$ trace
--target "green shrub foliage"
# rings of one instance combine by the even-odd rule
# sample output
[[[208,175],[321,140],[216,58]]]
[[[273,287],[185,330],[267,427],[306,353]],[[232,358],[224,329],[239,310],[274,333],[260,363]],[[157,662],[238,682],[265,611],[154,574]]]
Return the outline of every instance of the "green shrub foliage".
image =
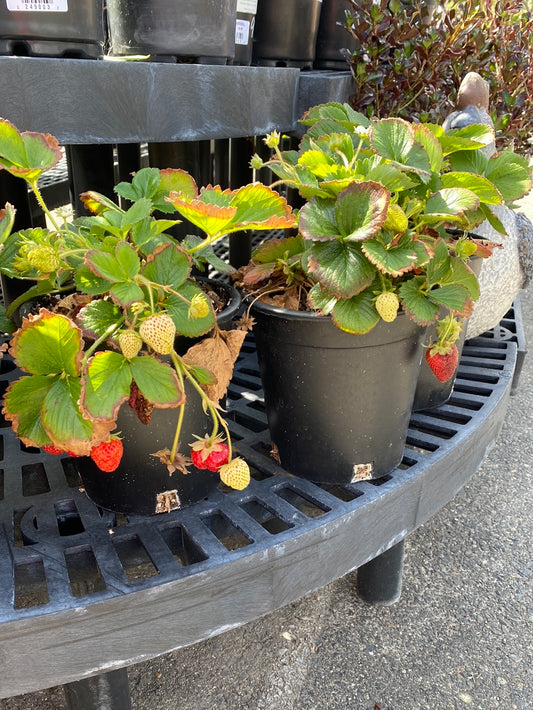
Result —
[[[348,59],[355,82],[355,90],[350,102],[355,109],[369,116],[398,116],[422,122],[440,123],[453,108],[459,85],[466,72],[475,71],[489,82],[491,99],[490,111],[495,124],[499,146],[511,147],[523,153],[531,153],[533,149],[533,22],[530,5],[514,0],[488,0],[482,3],[472,0],[461,2],[446,0],[442,3],[393,0],[347,0],[346,27],[356,40],[356,48]]]

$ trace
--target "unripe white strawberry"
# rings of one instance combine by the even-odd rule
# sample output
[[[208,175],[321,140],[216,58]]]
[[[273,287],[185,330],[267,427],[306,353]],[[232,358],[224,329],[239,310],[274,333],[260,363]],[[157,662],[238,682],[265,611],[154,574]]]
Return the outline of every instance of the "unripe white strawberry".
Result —
[[[136,357],[142,347],[143,342],[139,334],[133,330],[127,330],[120,333],[118,337],[118,342],[122,353],[125,358],[130,359]]]
[[[394,292],[386,291],[379,294],[375,303],[376,309],[383,320],[387,322],[392,322],[396,319],[399,307],[399,300],[397,295]]]
[[[149,317],[140,324],[139,333],[143,341],[157,353],[165,355],[170,354],[173,348],[176,332],[176,328],[171,318],[166,314],[157,314]]]
[[[219,474],[223,483],[232,488],[238,490],[242,490],[247,487],[250,482],[250,472],[248,464],[241,458],[236,458],[219,468]]]

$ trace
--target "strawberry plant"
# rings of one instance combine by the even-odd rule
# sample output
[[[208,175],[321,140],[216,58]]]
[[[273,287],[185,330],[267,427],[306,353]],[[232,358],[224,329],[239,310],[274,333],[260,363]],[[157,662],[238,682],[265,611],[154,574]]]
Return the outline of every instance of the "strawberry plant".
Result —
[[[230,436],[218,402],[224,396],[246,329],[220,330],[211,300],[193,272],[210,266],[223,273],[232,269],[215,254],[212,246],[225,235],[245,229],[263,230],[294,226],[292,210],[277,192],[257,182],[232,191],[211,186],[199,189],[191,176],[183,170],[146,168],[116,186],[116,193],[132,205],[126,210],[97,192],[88,191],[81,197],[91,214],[68,223],[50,212],[39,190],[38,179],[62,157],[57,141],[50,135],[21,132],[7,120],[0,120],[0,167],[26,181],[49,220],[49,227],[12,231],[15,207],[7,203],[0,213],[0,272],[28,283],[28,289],[2,313],[2,330],[14,331],[11,321],[20,307],[53,295],[57,299],[28,314],[12,337],[8,349],[24,374],[10,384],[3,401],[3,412],[18,437],[27,445],[76,456],[90,456],[103,471],[113,471],[121,460],[122,444],[116,422],[121,407],[132,407],[142,422],[148,424],[154,409],[165,409],[176,420],[175,435],[165,448],[152,453],[170,473],[177,470],[187,474],[191,442],[179,439],[186,403],[185,383],[196,392],[212,422],[211,447],[223,451],[214,470],[234,462]],[[178,243],[165,232],[184,217],[199,228],[204,236],[191,236]],[[238,463],[238,486],[243,485],[242,464]]]
[[[441,307],[460,318],[468,317],[479,294],[478,281],[467,260],[474,255],[489,256],[491,246],[471,237],[467,231],[487,218],[498,231],[504,230],[491,207],[514,202],[529,191],[531,183],[528,161],[508,150],[488,158],[482,148],[494,140],[493,130],[487,126],[476,125],[447,132],[435,124],[414,124],[400,118],[369,119],[346,104],[330,103],[311,108],[301,120],[308,128],[297,150],[280,151],[280,134],[272,133],[264,140],[275,152],[266,162],[256,155],[251,162],[255,168],[269,167],[284,185],[297,189],[305,202],[299,211],[299,235],[262,243],[254,250],[251,262],[240,271],[241,284],[251,292],[282,307],[313,310],[329,316],[340,330],[355,334],[369,333],[380,320],[394,321],[399,308],[423,327],[437,321]],[[450,350],[459,331],[452,327],[455,337],[446,341]]]

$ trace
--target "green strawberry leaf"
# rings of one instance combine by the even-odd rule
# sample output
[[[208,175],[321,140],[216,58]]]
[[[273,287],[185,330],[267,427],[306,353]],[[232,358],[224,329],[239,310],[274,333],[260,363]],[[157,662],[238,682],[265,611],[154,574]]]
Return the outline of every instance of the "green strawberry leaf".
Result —
[[[499,192],[487,178],[466,172],[451,172],[442,175],[441,182],[442,188],[464,188],[469,190],[479,197],[480,202],[491,204],[499,204],[503,201]]]
[[[13,175],[22,178],[31,183],[35,183],[42,174],[56,165],[62,159],[62,152],[56,139],[48,134],[29,132],[21,132],[7,120],[0,118],[0,165]]]
[[[366,291],[351,298],[339,300],[335,305],[332,312],[332,317],[334,322],[337,327],[346,332],[356,334],[363,334],[369,332],[379,322],[380,317],[374,306],[374,299],[373,295],[370,291]]]
[[[85,262],[97,276],[113,282],[128,281],[132,279],[139,273],[140,267],[139,259],[133,247],[126,242],[119,242],[116,247],[114,253],[93,249],[88,251],[85,256]]]
[[[370,139],[372,147],[378,154],[404,169],[412,171],[418,174],[422,180],[429,179],[431,171],[429,156],[425,149],[419,144],[415,142],[415,134],[411,124],[399,118],[386,118],[371,124],[370,133]]]
[[[335,240],[330,242],[315,242],[309,251],[308,262],[308,269],[315,279],[320,282],[329,293],[338,297],[349,298],[359,293],[373,282],[376,272],[375,267],[370,263],[362,252],[361,245],[357,242]]]
[[[0,333],[9,334],[13,333],[16,329],[15,326],[9,317],[7,316],[5,307],[2,305],[0,305]]]
[[[424,277],[417,276],[402,283],[399,289],[399,295],[402,303],[405,309],[413,320],[419,324],[425,326],[429,325],[437,319],[439,310],[438,306],[427,297],[425,292],[426,284]]]
[[[163,408],[177,407],[184,402],[184,392],[174,369],[168,365],[148,357],[135,357],[130,362],[132,375],[139,389],[145,398],[156,407]]]
[[[11,233],[13,227],[15,216],[15,210],[12,205],[6,202],[5,208],[0,211],[0,245],[4,244],[4,243]]]
[[[435,193],[428,199],[425,211],[421,217],[424,221],[463,221],[466,210],[475,210],[479,205],[479,198],[470,190],[458,187],[453,188],[444,188]]]
[[[452,129],[438,136],[444,155],[447,156],[459,151],[478,151],[482,147],[488,145],[494,141],[494,131],[490,126],[482,124],[473,124],[459,129]]]
[[[91,438],[92,430],[92,423],[84,419],[78,405],[81,391],[81,383],[79,378],[68,377],[57,379],[49,389],[44,400],[41,410],[41,416],[42,426],[50,438],[55,441],[68,441],[72,439],[78,439],[83,440]]]
[[[144,293],[141,287],[134,283],[125,281],[113,284],[109,290],[111,297],[121,306],[127,307],[136,302],[143,301],[144,299]]]
[[[342,104],[337,102],[329,102],[327,103],[314,106],[307,110],[299,122],[304,125],[312,125],[319,121],[326,119],[330,119],[337,122],[363,126],[368,127],[370,123],[368,118],[362,114],[353,110],[347,103]]]
[[[387,245],[383,244],[379,239],[369,239],[363,243],[362,250],[367,257],[382,273],[397,277],[413,269],[418,262],[419,254],[413,242],[409,242]]]
[[[77,267],[74,280],[75,280],[76,289],[83,293],[91,295],[100,295],[106,293],[110,290],[112,284],[109,281],[98,276],[90,269],[88,265],[84,264]]]
[[[489,160],[485,173],[485,177],[492,182],[499,191],[506,202],[517,200],[527,194],[531,189],[531,173],[527,161],[523,158],[509,151],[505,151]]]
[[[335,200],[330,198],[326,199],[317,197],[305,204],[300,211],[299,222],[299,229],[300,233],[304,238],[316,241],[326,241],[338,239],[341,235],[336,220]]]
[[[269,239],[259,244],[252,252],[252,259],[255,263],[264,264],[275,262],[279,260],[287,260],[291,257],[301,254],[305,251],[305,244],[302,237],[299,235],[280,239]]]
[[[429,159],[430,169],[433,173],[440,173],[442,168],[443,160],[443,154],[441,146],[438,139],[436,137],[427,127],[421,124],[413,124],[413,128],[415,140],[423,147]]]
[[[338,300],[337,298],[332,296],[322,289],[321,285],[317,283],[309,290],[308,299],[309,305],[314,309],[325,315],[329,315],[333,309]]]
[[[435,302],[448,308],[452,311],[460,315],[464,315],[466,307],[471,300],[467,289],[460,284],[453,284],[435,287],[430,292],[430,298]]]
[[[429,260],[426,267],[427,281],[430,288],[443,280],[443,279],[451,274],[451,260],[448,248],[444,240],[438,239],[435,243],[432,256]]]
[[[478,278],[467,263],[463,259],[453,256],[450,260],[450,272],[441,281],[441,285],[452,284],[457,284],[466,289],[469,295],[473,300],[477,300],[480,295],[480,290]]]
[[[55,375],[63,373],[75,377],[79,375],[83,348],[83,342],[80,329],[67,317],[42,309],[38,317],[30,321],[24,321],[23,325],[14,336],[12,342],[12,350],[17,365],[24,371],[37,375]]]
[[[140,198],[122,215],[121,224],[121,228],[124,234],[125,234],[136,224],[140,222],[150,215],[153,210],[153,205],[152,201],[146,198]]]
[[[339,194],[335,204],[336,222],[340,233],[347,241],[360,241],[376,235],[380,230],[386,218],[390,197],[389,193],[382,185],[368,181],[360,183],[353,183]]]
[[[94,420],[106,421],[116,419],[120,405],[129,398],[132,375],[129,362],[121,353],[109,351],[98,352],[89,360],[81,392],[80,406],[87,416]]]
[[[88,331],[98,337],[102,336],[112,326],[121,322],[122,318],[122,313],[115,303],[107,300],[99,299],[92,301],[80,310],[79,319],[84,330]]]
[[[452,170],[456,172],[465,172],[480,175],[484,175],[489,159],[481,150],[470,150],[466,151],[462,150],[453,153],[449,156],[449,160]]]
[[[39,447],[50,443],[50,440],[43,427],[40,415],[42,407],[49,390],[61,376],[33,375],[22,377],[9,385],[4,398],[5,415],[8,420],[12,422],[13,431],[27,444]]]
[[[190,259],[186,252],[179,246],[175,243],[168,243],[156,249],[155,253],[148,258],[143,270],[143,276],[154,283],[178,289],[189,276],[190,268]]]

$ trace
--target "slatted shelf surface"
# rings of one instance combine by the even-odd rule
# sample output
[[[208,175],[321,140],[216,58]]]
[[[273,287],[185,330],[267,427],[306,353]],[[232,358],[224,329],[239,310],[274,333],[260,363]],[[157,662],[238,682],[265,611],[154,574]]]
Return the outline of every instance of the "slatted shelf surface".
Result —
[[[80,622],[78,612],[105,619],[104,635],[124,640],[124,612],[139,613],[149,600],[175,604],[176,594],[187,607],[201,588],[195,604],[210,607],[205,621],[184,622],[185,608],[177,604],[176,620],[167,624],[160,633],[177,633],[174,640],[142,641],[133,656],[131,649],[103,651],[100,660],[89,660],[80,649],[66,651],[69,659],[55,665],[53,680],[40,665],[42,653],[34,648],[35,677],[20,673],[0,684],[0,698],[79,678],[81,666],[90,675],[104,662],[107,668],[123,666],[196,641],[262,615],[325,584],[368,561],[418,527],[442,507],[473,474],[492,445],[503,421],[518,349],[513,333],[506,339],[492,332],[465,344],[454,391],[448,403],[435,410],[413,413],[402,465],[381,480],[327,488],[289,475],[272,456],[253,336],[246,339],[228,394],[228,421],[236,449],[250,464],[253,482],[243,492],[231,491],[221,484],[210,498],[189,508],[151,517],[121,516],[99,509],[85,496],[76,469],[76,460],[65,456],[53,456],[21,445],[6,422],[0,422],[0,620],[8,654],[24,648],[24,632],[50,639],[62,628],[75,638]],[[236,607],[225,608],[223,601],[213,612],[210,599],[232,584],[235,578]],[[8,357],[1,361],[0,385],[3,389],[18,374]],[[344,536],[351,534],[356,542],[345,550]],[[245,599],[258,595],[248,609]],[[281,573],[293,569],[295,575]]]

